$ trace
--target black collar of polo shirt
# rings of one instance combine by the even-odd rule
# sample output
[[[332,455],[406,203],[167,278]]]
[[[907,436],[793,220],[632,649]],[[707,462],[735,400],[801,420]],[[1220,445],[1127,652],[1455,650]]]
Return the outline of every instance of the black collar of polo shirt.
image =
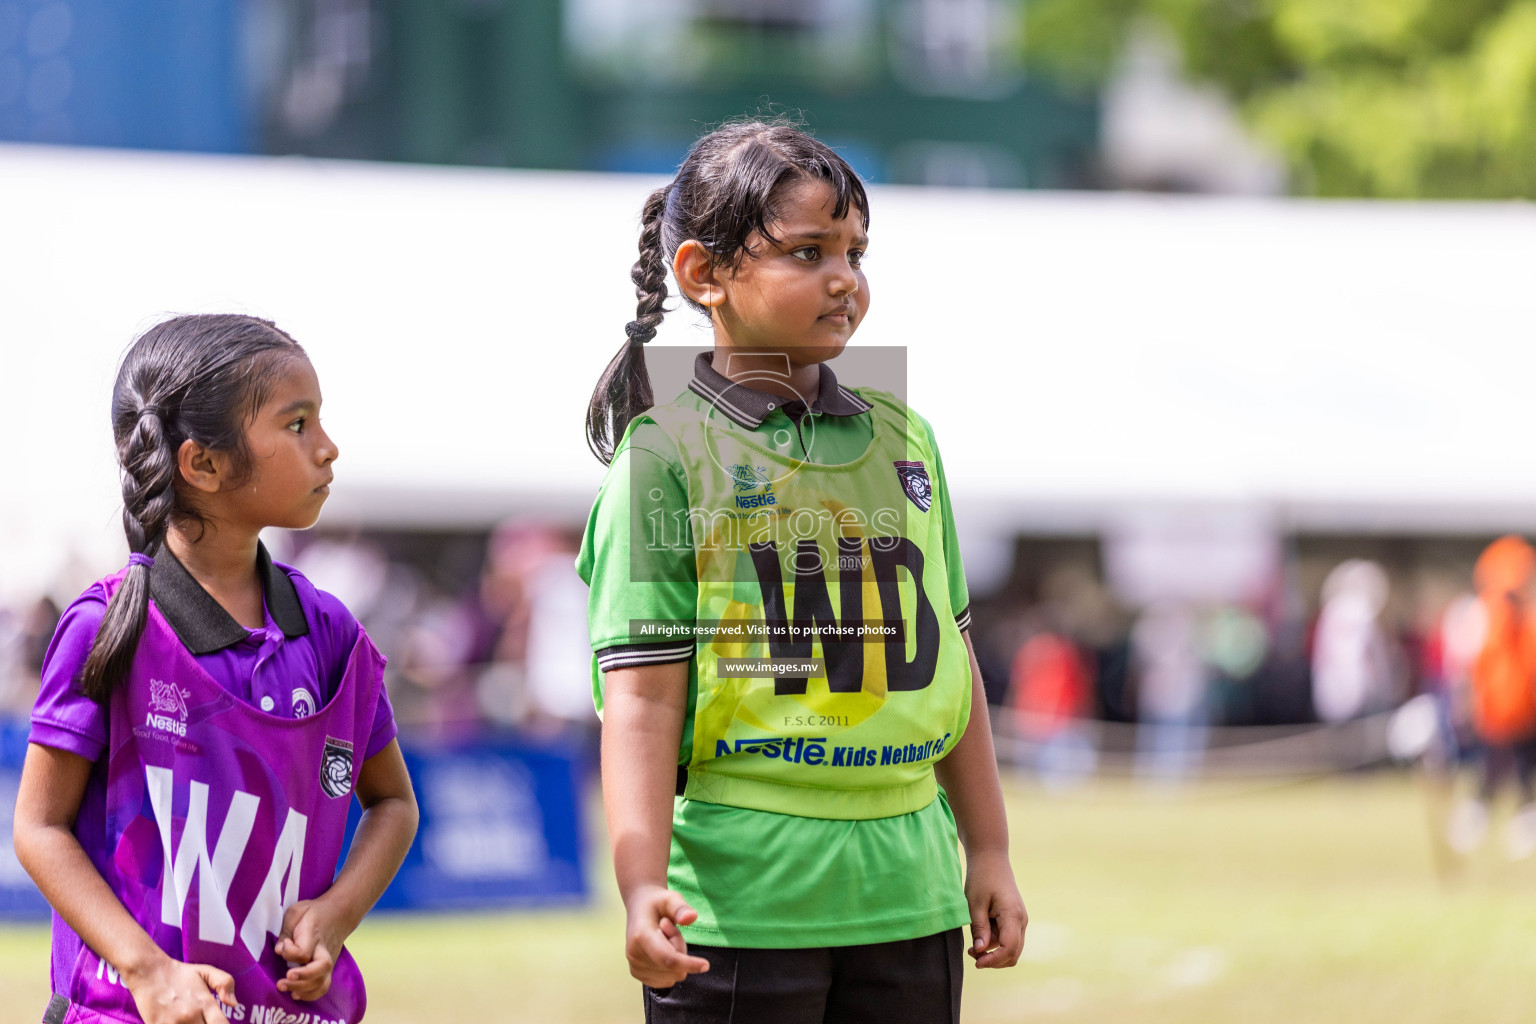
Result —
[[[247,638],[249,634],[197,581],[166,546],[161,545],[150,571],[150,595],[180,641],[194,655],[208,654],[228,647]],[[267,611],[287,638],[307,635],[309,627],[294,584],[287,574],[273,562],[264,544],[257,543],[257,571],[262,583]]]
[[[694,366],[694,376],[688,387],[738,425],[750,429],[758,428],[772,411],[798,402],[734,382],[714,369],[711,362],[712,352],[706,350],[697,356]],[[820,374],[817,399],[811,403],[810,413],[840,416],[851,416],[869,412],[873,407],[850,390],[838,384],[834,372],[823,362],[819,367]]]

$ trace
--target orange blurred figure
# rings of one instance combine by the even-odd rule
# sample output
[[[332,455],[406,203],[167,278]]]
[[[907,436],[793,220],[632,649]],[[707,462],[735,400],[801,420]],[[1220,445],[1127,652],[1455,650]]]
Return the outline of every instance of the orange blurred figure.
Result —
[[[1536,551],[1520,537],[1507,536],[1494,541],[1478,559],[1473,575],[1486,618],[1485,640],[1471,670],[1473,724],[1480,738],[1492,745],[1506,745],[1536,735],[1536,624],[1532,618],[1527,592],[1536,569]]]
[[[1474,577],[1484,627],[1482,644],[1470,670],[1472,725],[1483,746],[1483,776],[1476,798],[1462,801],[1448,821],[1447,840],[1453,849],[1467,854],[1480,843],[1488,827],[1490,806],[1504,778],[1513,775],[1519,787],[1521,806],[1509,822],[1506,838],[1509,857],[1519,860],[1536,853],[1536,628],[1528,592],[1536,566],[1536,551],[1520,537],[1504,536],[1490,544],[1475,564]]]

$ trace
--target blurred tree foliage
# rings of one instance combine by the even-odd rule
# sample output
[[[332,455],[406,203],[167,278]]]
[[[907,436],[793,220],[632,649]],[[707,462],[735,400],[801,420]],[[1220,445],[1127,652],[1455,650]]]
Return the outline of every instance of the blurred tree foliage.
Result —
[[[1162,29],[1178,45],[1188,77],[1217,84],[1231,97],[1256,135],[1277,149],[1289,163],[1295,190],[1330,196],[1499,198],[1536,196],[1536,0],[1026,0],[1029,58],[1071,81],[1099,81],[1111,71],[1131,31]]]

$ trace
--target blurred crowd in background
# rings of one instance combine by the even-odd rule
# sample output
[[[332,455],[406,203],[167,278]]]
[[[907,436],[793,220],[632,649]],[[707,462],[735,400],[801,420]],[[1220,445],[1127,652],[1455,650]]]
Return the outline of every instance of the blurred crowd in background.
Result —
[[[1449,712],[1463,696],[1481,639],[1472,589],[1472,567],[1483,540],[1350,537],[1292,537],[1241,592],[1201,595],[1176,586],[1150,600],[1134,602],[1099,567],[1104,560],[1100,543],[1022,540],[1009,588],[975,605],[978,655],[1000,727],[1031,742],[1035,766],[1046,779],[1069,780],[1092,770],[1102,747],[1130,746],[1139,771],[1166,777],[1195,770],[1213,729],[1343,724],[1392,710],[1419,694],[1445,695]],[[1138,729],[1083,731],[1084,722],[1137,725]],[[1360,764],[1386,754],[1380,744],[1359,746]]]
[[[1029,743],[1029,767],[1049,780],[1068,781],[1094,771],[1101,754],[1125,745],[1141,769],[1167,778],[1196,771],[1213,730],[1350,723],[1396,708],[1416,695],[1434,694],[1466,746],[1470,673],[1487,636],[1487,617],[1474,593],[1474,564],[1489,539],[1308,536],[1262,547],[1258,558],[1227,544],[1224,564],[1201,566],[1186,546],[1167,553],[1197,575],[1162,577],[1144,539],[1018,537],[998,586],[973,596],[973,637],[998,729]],[[274,555],[301,568],[352,607],[389,659],[388,685],[400,722],[416,733],[449,740],[507,728],[537,737],[593,738],[598,723],[591,702],[585,587],[573,569],[579,525],[519,518],[487,532],[396,532],[277,534]],[[61,580],[59,590],[0,610],[0,714],[20,718],[28,714],[52,628],[73,590]]]

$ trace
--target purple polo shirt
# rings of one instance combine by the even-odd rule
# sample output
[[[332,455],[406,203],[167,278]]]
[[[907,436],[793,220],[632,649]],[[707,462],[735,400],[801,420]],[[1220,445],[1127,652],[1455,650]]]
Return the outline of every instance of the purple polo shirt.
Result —
[[[226,691],[269,713],[292,718],[306,717],[327,702],[344,674],[360,626],[338,598],[314,588],[294,585],[298,571],[273,561],[263,545],[258,544],[257,561],[265,598],[265,623],[261,630],[248,630],[233,619],[165,547],[160,550],[150,571],[150,597],[199,665]],[[97,760],[107,748],[109,715],[106,708],[84,696],[77,683],[108,604],[105,587],[98,581],[63,611],[43,663],[41,689],[32,714],[29,741]],[[382,688],[364,759],[381,752],[398,732],[387,695]]]

